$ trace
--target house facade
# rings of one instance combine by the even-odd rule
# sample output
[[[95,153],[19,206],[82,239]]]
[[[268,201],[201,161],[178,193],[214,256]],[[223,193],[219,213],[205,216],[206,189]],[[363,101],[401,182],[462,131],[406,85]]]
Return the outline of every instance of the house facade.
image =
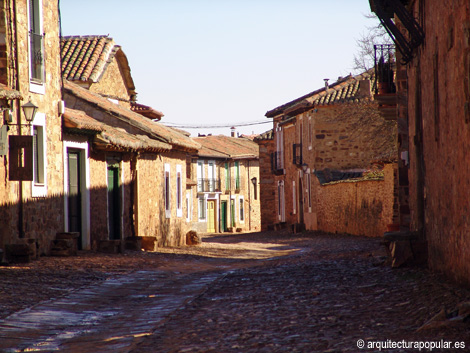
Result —
[[[192,156],[188,162],[191,168],[188,179],[193,180],[193,187],[187,193],[188,204],[192,204],[192,211],[188,215],[192,229],[202,233],[211,233],[245,231],[255,231],[260,230],[260,214],[258,145],[249,139],[218,135],[199,137],[192,139],[201,146],[196,154]]]
[[[393,223],[394,182],[393,173],[388,186],[384,186],[384,178],[373,183],[374,187],[390,189],[390,194],[378,192],[363,196],[363,203],[346,199],[335,201],[335,198],[322,200],[321,195],[325,195],[324,176],[328,175],[327,182],[340,182],[344,180],[357,179],[372,168],[374,159],[388,160],[395,150],[394,136],[395,126],[394,122],[387,122],[379,115],[372,97],[373,73],[367,72],[361,75],[341,78],[336,82],[280,106],[267,112],[266,117],[273,119],[273,133],[256,139],[260,145],[260,154],[265,160],[271,150],[271,173],[263,172],[265,179],[261,183],[263,196],[270,198],[274,195],[276,212],[274,216],[274,228],[288,226],[295,230],[308,229],[312,230],[345,231],[350,233],[377,236],[386,230],[386,224]],[[333,229],[325,224],[327,208],[336,203],[337,214],[344,208],[351,209],[343,223],[352,225],[354,219],[360,216],[365,219],[371,216],[364,211],[374,204],[379,204],[374,215],[382,222],[380,227],[372,227],[370,232],[349,226],[344,229],[338,221]],[[262,209],[268,208],[268,201],[262,200]],[[273,213],[265,210],[267,219],[272,219]],[[269,222],[261,221],[265,226],[270,227]]]
[[[99,244],[111,240],[125,241],[127,237],[137,236],[155,238],[155,246],[182,245],[185,241],[185,237],[188,227],[184,214],[183,192],[186,188],[186,154],[195,152],[198,146],[190,138],[170,129],[86,89],[66,81],[64,97],[67,105],[71,110],[80,111],[90,118],[105,126],[105,131],[95,136],[92,145],[87,147],[93,150],[89,153],[90,175],[90,212],[93,216],[90,229],[92,234],[91,245],[95,248],[99,248]],[[87,127],[80,129],[86,134]]]
[[[49,245],[59,231],[63,231],[64,214],[63,209],[63,168],[61,130],[61,99],[59,24],[59,11],[56,2],[34,0],[27,2],[8,0],[2,2],[0,8],[0,44],[1,58],[0,81],[2,85],[1,102],[3,118],[0,123],[2,133],[1,170],[0,197],[2,201],[0,216],[2,226],[0,232],[0,248],[7,249],[9,245],[16,246],[17,250],[23,245],[28,244],[31,251],[24,256],[33,256],[48,253]],[[38,108],[32,122],[27,121],[22,108],[28,101]]]
[[[394,40],[397,47],[397,100],[396,118],[400,127],[398,141],[401,147],[400,162],[400,184],[406,192],[400,193],[401,229],[426,242],[430,269],[444,273],[462,283],[470,284],[470,245],[468,213],[468,202],[470,190],[468,186],[468,150],[470,115],[469,103],[470,99],[469,77],[470,67],[470,10],[468,1],[458,0],[451,2],[399,1],[394,2],[371,0],[370,5]]]

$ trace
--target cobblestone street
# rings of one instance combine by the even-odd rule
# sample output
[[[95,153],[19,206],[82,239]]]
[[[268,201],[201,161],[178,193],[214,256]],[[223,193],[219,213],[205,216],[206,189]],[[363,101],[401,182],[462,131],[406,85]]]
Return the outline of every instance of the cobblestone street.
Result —
[[[352,352],[358,352],[357,342],[360,338],[366,342],[391,340],[464,342],[468,347],[469,324],[461,322],[431,330],[416,331],[443,309],[451,313],[460,302],[470,301],[470,292],[420,268],[392,269],[384,264],[385,254],[379,239],[307,233],[295,234],[273,232],[205,237],[202,246],[182,249],[169,249],[154,255],[159,259],[157,269],[125,273],[74,291],[70,295],[40,303],[10,316],[0,323],[0,347],[3,352],[33,351],[94,352]],[[419,350],[389,349],[385,352],[406,352]],[[456,350],[432,350],[452,352],[466,352],[469,348]],[[58,315],[62,317],[60,324],[52,324]]]

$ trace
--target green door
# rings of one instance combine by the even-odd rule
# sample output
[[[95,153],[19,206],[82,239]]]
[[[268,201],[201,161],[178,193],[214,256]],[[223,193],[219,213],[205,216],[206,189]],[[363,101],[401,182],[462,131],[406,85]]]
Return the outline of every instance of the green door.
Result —
[[[81,249],[82,243],[82,218],[81,205],[82,203],[80,179],[80,151],[67,150],[68,185],[67,206],[68,228],[68,232],[76,232],[80,233],[78,241],[78,248]]]
[[[231,199],[230,202],[231,219],[231,227],[234,228],[235,226],[235,200],[233,199]]]
[[[108,165],[108,218],[109,240],[118,240],[121,238],[120,229],[120,206],[119,183],[119,169],[118,165]]]
[[[227,201],[222,201],[221,204],[221,230],[222,232],[226,232],[227,230]]]

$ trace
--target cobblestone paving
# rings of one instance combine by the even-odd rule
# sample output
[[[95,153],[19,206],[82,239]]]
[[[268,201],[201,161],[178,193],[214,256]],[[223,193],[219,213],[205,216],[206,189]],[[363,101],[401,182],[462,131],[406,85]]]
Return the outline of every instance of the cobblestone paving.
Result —
[[[127,256],[124,262],[129,266],[139,264],[137,272],[120,264],[121,273],[58,298],[53,298],[0,320],[0,352],[38,351],[43,352],[176,352],[359,352],[357,340],[373,341],[400,340],[465,342],[467,349],[432,351],[457,352],[469,351],[469,323],[462,323],[430,331],[416,332],[418,328],[443,309],[451,312],[459,302],[470,301],[470,292],[420,268],[392,269],[384,264],[385,252],[378,239],[309,233],[293,234],[277,232],[205,237],[203,246],[168,250],[151,257],[145,254],[145,260],[153,259],[152,268],[145,268],[139,255]],[[70,258],[69,265],[77,269],[90,263]],[[385,352],[411,352],[419,350],[384,349]],[[378,349],[363,349],[362,352],[376,352]],[[118,259],[106,257],[107,261],[122,261]]]
[[[460,342],[466,340],[467,349],[446,351],[469,351],[470,338],[468,324],[440,331],[415,333],[419,327],[443,308],[451,311],[461,300],[469,300],[469,292],[455,287],[422,269],[392,269],[382,264],[380,244],[375,240],[337,236],[313,238],[309,245],[309,251],[289,259],[273,261],[261,266],[241,270],[230,273],[216,283],[201,297],[175,312],[166,323],[143,341],[133,352],[331,352],[358,352],[357,342],[360,338],[366,342],[393,340],[448,340]],[[407,352],[411,350],[390,349],[386,352]]]

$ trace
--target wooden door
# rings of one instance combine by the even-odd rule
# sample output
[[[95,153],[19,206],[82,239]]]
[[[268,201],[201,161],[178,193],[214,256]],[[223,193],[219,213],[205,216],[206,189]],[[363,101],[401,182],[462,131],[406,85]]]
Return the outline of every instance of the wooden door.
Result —
[[[80,151],[68,150],[67,151],[68,185],[67,206],[68,228],[68,232],[76,232],[80,233],[78,241],[78,248],[81,249],[82,245],[82,212],[81,208],[82,204],[81,179],[80,158]]]
[[[215,204],[215,200],[208,200],[207,203],[208,212],[207,223],[207,232],[212,232],[212,233],[216,231]]]
[[[236,212],[235,207],[235,199],[231,199],[230,202],[231,221],[231,227],[234,228],[235,226],[235,216]]]
[[[108,165],[108,218],[109,240],[119,240],[121,236],[120,221],[121,220],[120,213],[120,206],[119,183],[119,169],[118,165]]]
[[[222,201],[221,204],[221,230],[222,232],[226,232],[227,230],[227,201]]]

